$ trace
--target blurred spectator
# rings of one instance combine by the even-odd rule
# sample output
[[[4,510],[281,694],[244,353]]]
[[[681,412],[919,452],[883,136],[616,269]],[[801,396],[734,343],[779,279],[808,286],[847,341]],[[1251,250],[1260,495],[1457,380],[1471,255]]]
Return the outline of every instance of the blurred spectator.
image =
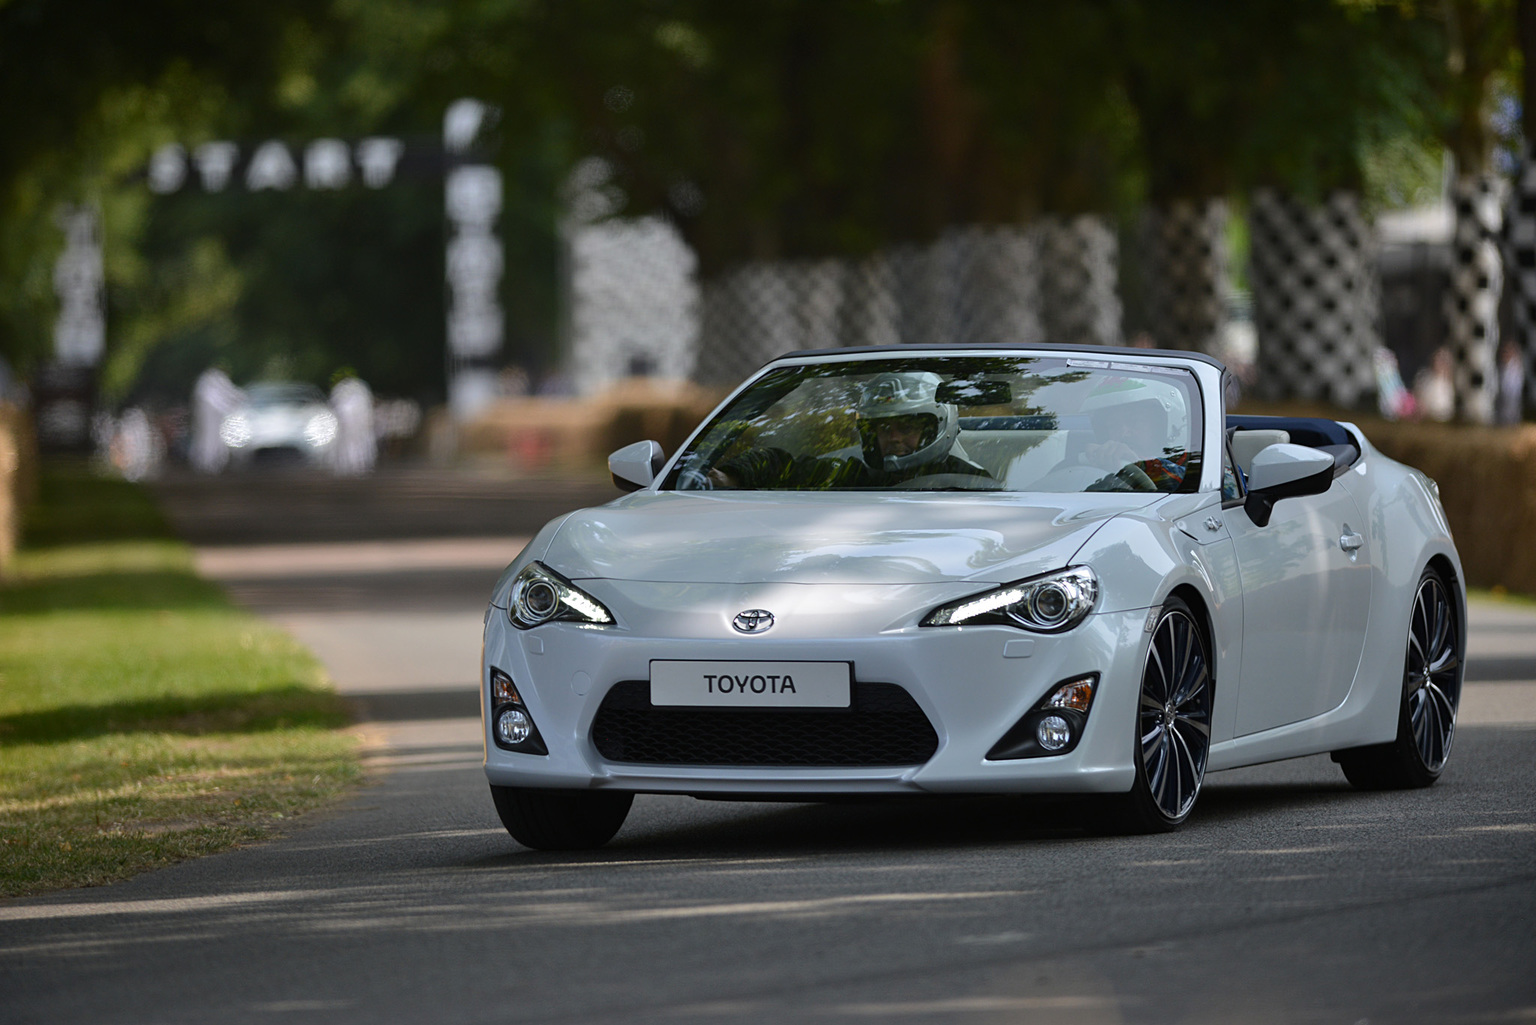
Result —
[[[330,397],[330,404],[338,422],[337,438],[332,456],[333,471],[340,476],[363,476],[373,471],[377,457],[377,441],[374,430],[373,397],[370,388],[358,376],[345,376],[334,385]]]
[[[497,392],[499,396],[513,398],[527,396],[531,390],[530,378],[526,370],[520,366],[509,366],[501,371],[498,375],[498,383]]]
[[[1373,353],[1373,364],[1377,385],[1379,411],[1383,418],[1390,420],[1413,419],[1418,412],[1416,399],[1403,383],[1397,358],[1391,350],[1383,346],[1377,346]]]
[[[1513,425],[1521,422],[1523,394],[1525,383],[1525,369],[1519,348],[1513,339],[1505,339],[1499,350],[1498,387],[1496,406],[1496,423],[1503,425]]]
[[[192,402],[192,434],[189,458],[194,468],[200,473],[219,473],[229,461],[229,450],[220,436],[220,428],[226,416],[244,402],[244,392],[232,383],[223,370],[213,366],[200,375],[194,387]]]
[[[1454,414],[1454,389],[1452,356],[1448,348],[1441,346],[1433,354],[1430,365],[1421,370],[1415,379],[1414,395],[1420,414],[1426,419],[1443,422],[1451,420]]]
[[[108,457],[112,467],[127,480],[138,481],[153,477],[158,474],[163,455],[163,442],[144,410],[133,406],[116,423],[108,448]]]
[[[397,455],[404,443],[415,436],[421,425],[422,416],[420,404],[410,398],[382,399],[375,403],[373,415],[375,437],[380,443],[392,448]]]

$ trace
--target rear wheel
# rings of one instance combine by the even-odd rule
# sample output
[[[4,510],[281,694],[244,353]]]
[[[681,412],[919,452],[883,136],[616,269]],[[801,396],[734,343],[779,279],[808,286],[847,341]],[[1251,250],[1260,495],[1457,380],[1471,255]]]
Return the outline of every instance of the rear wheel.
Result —
[[[633,801],[633,794],[607,791],[552,790],[493,786],[491,790],[496,809],[505,828],[518,843],[530,848],[542,850],[576,850],[597,848],[607,843],[623,825]]]
[[[1459,611],[1444,578],[1434,568],[1426,568],[1419,583],[1410,612],[1397,736],[1393,742],[1335,752],[1333,756],[1353,786],[1363,789],[1398,789],[1426,787],[1434,783],[1443,769],[1452,747],[1463,672]]]
[[[1202,785],[1209,752],[1213,687],[1207,638],[1187,603],[1172,596],[1163,605],[1155,625],[1144,668],[1137,713],[1134,758],[1136,774],[1131,792],[1102,807],[1101,827],[1117,832],[1165,832],[1176,828],[1190,815]]]

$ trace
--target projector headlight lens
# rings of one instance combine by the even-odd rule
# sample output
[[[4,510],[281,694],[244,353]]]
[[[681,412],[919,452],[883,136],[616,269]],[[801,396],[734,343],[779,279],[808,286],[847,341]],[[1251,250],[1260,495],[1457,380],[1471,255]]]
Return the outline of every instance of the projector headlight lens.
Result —
[[[572,584],[562,576],[540,563],[534,562],[525,567],[514,579],[509,595],[508,615],[514,626],[527,629],[552,621],[565,621],[589,625],[610,625],[615,622],[611,613],[596,599]]]

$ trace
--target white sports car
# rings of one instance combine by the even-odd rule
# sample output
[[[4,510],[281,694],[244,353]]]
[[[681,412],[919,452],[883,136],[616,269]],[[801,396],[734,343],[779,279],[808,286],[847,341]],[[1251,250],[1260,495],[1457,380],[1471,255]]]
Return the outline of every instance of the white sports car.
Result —
[[[614,452],[609,469],[628,496],[551,521],[501,575],[486,616],[481,688],[488,778],[501,821],[520,844],[549,850],[599,846],[619,831],[636,793],[802,800],[851,795],[1023,793],[1083,794],[1116,829],[1172,830],[1192,812],[1206,772],[1327,751],[1357,787],[1425,787],[1439,776],[1452,746],[1466,634],[1463,573],[1433,481],[1377,452],[1354,425],[1324,419],[1227,416],[1230,377],[1219,361],[1194,353],[1039,345],[842,349],[790,354],[770,362],[730,395],[670,460],[653,441]]]

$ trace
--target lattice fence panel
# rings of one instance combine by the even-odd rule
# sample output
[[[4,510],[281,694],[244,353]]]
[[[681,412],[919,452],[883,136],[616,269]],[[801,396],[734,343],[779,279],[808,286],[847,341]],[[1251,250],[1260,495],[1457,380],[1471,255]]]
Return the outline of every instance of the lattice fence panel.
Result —
[[[1498,311],[1503,285],[1503,263],[1498,240],[1501,236],[1506,183],[1496,175],[1459,176],[1452,186],[1452,203],[1455,216],[1450,285],[1446,296],[1447,342],[1452,358],[1457,417],[1476,423],[1492,422],[1496,380],[1495,359],[1499,341]]]
[[[1145,273],[1148,323],[1157,346],[1217,353],[1220,347],[1220,333],[1225,321],[1224,303],[1228,285],[1226,233],[1227,211],[1224,201],[1215,199],[1198,202],[1180,201],[1161,208],[1148,209],[1142,216],[1139,244]]]
[[[1258,354],[1257,392],[1268,398],[1295,397],[1326,400],[1348,408],[1375,391],[1372,355],[1379,342],[1379,302],[1374,237],[1355,194],[1337,191],[1318,207],[1267,189],[1254,193],[1250,214],[1251,259],[1250,270]]]

